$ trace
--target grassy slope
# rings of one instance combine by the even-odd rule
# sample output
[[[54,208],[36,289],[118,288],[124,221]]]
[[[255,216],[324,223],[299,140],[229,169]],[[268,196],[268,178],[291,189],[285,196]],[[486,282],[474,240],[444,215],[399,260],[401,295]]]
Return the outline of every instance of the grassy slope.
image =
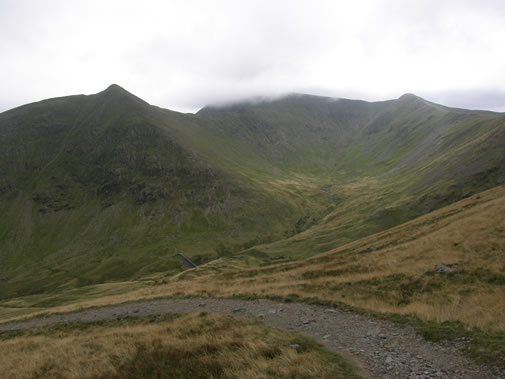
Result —
[[[316,298],[322,301],[339,302],[380,312],[413,313],[422,318],[440,322],[448,320],[455,320],[484,329],[505,331],[505,325],[502,315],[505,303],[505,187],[501,186],[474,196],[396,227],[347,244],[341,247],[302,261],[243,270],[230,270],[211,264],[181,274],[170,283],[158,289],[166,288],[167,294],[200,294],[211,293],[215,295],[230,296],[241,294],[252,294],[307,298]],[[458,264],[461,270],[449,273],[437,273],[433,267],[438,264]],[[210,287],[202,283],[214,283]]]
[[[173,247],[181,249],[195,261],[203,262],[213,257],[217,246],[225,253],[253,249],[269,256],[265,261],[276,262],[304,258],[388,228],[502,182],[505,176],[503,155],[505,140],[504,115],[443,108],[411,95],[392,101],[373,103],[298,95],[267,103],[241,104],[223,109],[206,108],[196,115],[184,115],[153,107],[116,86],[96,95],[54,99],[18,108],[0,115],[0,198],[0,211],[6,215],[0,222],[2,297],[6,297],[114,280],[137,278],[157,272],[177,272],[180,264],[171,257]]]
[[[155,296],[194,295],[234,296],[251,294],[285,296],[295,295],[304,298],[316,297],[322,301],[341,302],[382,312],[416,313],[425,318],[438,321],[459,320],[468,325],[497,330],[505,330],[501,313],[503,309],[505,274],[505,187],[501,186],[463,200],[391,229],[372,235],[319,255],[295,262],[249,268],[245,267],[266,257],[259,254],[243,254],[230,258],[224,258],[171,277],[154,276],[149,286],[140,290],[131,286],[126,294],[98,293],[99,288],[109,288],[114,284],[105,284],[81,289],[75,296],[55,296],[49,306],[62,305],[90,299],[86,306],[114,303]],[[18,308],[42,307],[41,295],[2,301],[0,306]],[[458,264],[462,270],[442,275],[434,271],[435,264]],[[84,305],[76,303],[71,309]],[[127,289],[127,282],[119,286]],[[153,285],[155,281],[165,284]],[[2,319],[8,315],[2,312]],[[56,307],[53,311],[62,311]]]
[[[2,334],[0,366],[5,377],[94,377],[113,378],[136,377],[192,378],[281,377],[353,378],[358,377],[353,368],[340,357],[323,349],[319,344],[310,338],[268,327],[258,321],[248,321],[222,316],[197,313],[178,318],[174,316],[154,317],[88,324],[73,324],[20,333]],[[297,343],[298,349],[290,348]]]
[[[196,260],[215,255],[214,249],[220,240],[251,244],[257,237],[275,239],[285,235],[285,226],[296,221],[297,211],[281,199],[267,194],[245,178],[225,172],[176,142],[170,134],[174,124],[183,125],[188,122],[185,116],[153,107],[116,86],[96,95],[54,99],[18,108],[1,115],[0,120],[2,167],[0,174],[3,192],[0,210],[5,217],[0,220],[1,266],[0,278],[4,284],[0,290],[0,297],[40,292],[62,286],[76,286],[144,275],[154,271],[179,271],[179,261],[172,257],[174,246]]]
[[[406,95],[397,100],[375,103],[297,95],[273,102],[254,104],[240,104],[223,109],[204,108],[198,115],[200,123],[185,130],[189,143],[197,146],[203,154],[230,171],[238,170],[271,192],[313,200],[299,222],[296,235],[287,239],[254,248],[276,258],[288,260],[306,257],[356,239],[388,228],[483,190],[505,182],[505,159],[502,153],[505,148],[505,116],[496,113],[467,111],[448,108],[427,102],[413,95]]]
[[[47,297],[48,304],[44,304],[42,295],[9,300],[0,303],[0,317],[5,320],[10,319],[16,314],[20,316],[35,315],[41,312],[64,312],[89,307],[167,296],[262,297],[343,305],[377,313],[414,326],[426,337],[435,339],[459,337],[471,337],[470,352],[480,358],[505,358],[505,326],[503,315],[505,290],[505,185],[478,194],[393,228],[350,243],[338,248],[304,260],[261,267],[261,262],[269,257],[261,254],[244,254],[231,258],[216,261],[173,277],[152,277],[150,285],[140,284],[145,288],[137,289],[129,286],[140,285],[134,282],[121,286],[126,293],[118,294],[102,292],[111,290],[108,284],[81,289],[80,293],[65,292]],[[460,271],[439,273],[434,270],[436,264],[459,265]],[[254,261],[258,267],[251,268]]]

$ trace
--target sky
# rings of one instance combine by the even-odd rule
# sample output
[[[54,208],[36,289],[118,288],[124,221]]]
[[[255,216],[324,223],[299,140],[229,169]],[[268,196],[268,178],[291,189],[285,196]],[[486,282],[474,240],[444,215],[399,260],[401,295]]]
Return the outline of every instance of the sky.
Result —
[[[27,103],[58,96],[96,93],[115,83],[154,105],[183,112],[194,112],[206,105],[232,102],[258,96],[271,97],[293,92],[372,101],[397,98],[405,93],[413,93],[432,101],[456,107],[505,111],[505,0],[355,0],[351,1],[287,0],[138,1],[122,0],[81,1],[71,0],[0,0],[0,112]]]

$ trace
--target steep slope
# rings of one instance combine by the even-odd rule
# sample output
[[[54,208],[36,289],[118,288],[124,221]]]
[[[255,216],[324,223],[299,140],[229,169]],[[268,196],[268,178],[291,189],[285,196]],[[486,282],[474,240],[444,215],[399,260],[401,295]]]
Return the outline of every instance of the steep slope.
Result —
[[[199,121],[197,133],[217,144],[226,143],[225,150],[218,151],[225,161],[230,155],[244,166],[252,166],[259,171],[273,172],[276,176],[284,171],[302,173],[308,175],[329,177],[339,180],[353,179],[357,176],[383,174],[404,168],[408,170],[429,164],[435,166],[449,164],[444,173],[456,178],[465,175],[471,175],[488,169],[493,163],[502,164],[500,149],[503,143],[505,115],[491,112],[471,111],[449,108],[428,102],[414,95],[406,94],[396,100],[372,103],[352,100],[327,98],[307,95],[292,95],[276,101],[268,101],[250,104],[246,103],[222,108],[206,107],[198,113]],[[461,161],[444,159],[444,154],[449,152],[468,161],[473,158],[481,158],[464,170],[458,170]],[[486,155],[478,147],[487,146],[491,151]]]
[[[379,312],[392,312],[398,314],[416,314],[421,318],[440,322],[450,320],[462,322],[466,325],[501,332],[505,331],[503,312],[505,301],[505,186],[499,186],[382,232],[363,238],[316,256],[294,262],[250,268],[240,264],[249,258],[245,254],[238,259],[222,259],[182,273],[158,286],[100,300],[87,302],[87,306],[106,304],[111,301],[122,302],[157,296],[205,296],[210,293],[215,297],[246,296],[273,297],[295,300],[315,300],[331,303],[342,303]],[[66,310],[75,309],[71,304]]]
[[[0,296],[28,293],[53,288],[58,285],[76,285],[128,278],[153,271],[179,270],[179,263],[173,256],[173,247],[178,247],[197,260],[213,255],[219,240],[233,238],[235,243],[245,243],[259,236],[268,234],[273,237],[284,232],[284,223],[290,224],[290,219],[297,216],[295,210],[291,216],[289,204],[282,204],[245,179],[212,166],[202,157],[182,146],[170,134],[170,125],[187,122],[182,115],[153,107],[119,87],[114,85],[96,95],[53,99],[15,109],[0,115],[1,211],[4,216],[0,224],[0,253],[2,286]]]
[[[0,114],[0,211],[5,216],[0,222],[0,278],[5,285],[0,289],[0,298],[65,287],[144,276],[154,272],[176,272],[180,266],[172,256],[174,248],[181,249],[197,263],[242,251],[259,252],[273,262],[307,257],[388,228],[505,181],[505,115],[496,113],[447,108],[409,94],[395,100],[374,103],[296,94],[275,100],[241,103],[223,107],[206,107],[195,115],[173,112],[150,105],[115,84],[97,95],[56,98],[24,106]]]
[[[222,108],[208,107],[199,112],[199,123],[194,128],[194,135],[205,136],[207,155],[225,167],[239,167],[252,178],[275,187],[280,179],[315,185],[314,196],[326,193],[330,201],[326,202],[325,217],[317,220],[308,213],[300,231],[310,230],[261,249],[271,255],[292,258],[324,251],[346,242],[387,228],[504,182],[505,170],[505,116],[499,113],[454,109],[431,103],[414,95],[408,94],[396,100],[373,103],[341,99],[333,99],[304,95],[293,95],[276,101],[238,104]],[[218,151],[212,146],[226,146]]]

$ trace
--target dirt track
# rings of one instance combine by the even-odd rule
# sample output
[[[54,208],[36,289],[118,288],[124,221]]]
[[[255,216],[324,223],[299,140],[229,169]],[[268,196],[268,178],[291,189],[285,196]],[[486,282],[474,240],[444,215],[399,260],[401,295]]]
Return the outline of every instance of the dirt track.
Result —
[[[399,327],[390,322],[379,320],[353,313],[320,306],[294,303],[281,303],[264,300],[191,299],[177,300],[169,299],[107,307],[7,324],[0,324],[0,332],[42,327],[56,323],[81,321],[79,322],[106,320],[131,316],[142,316],[172,313],[185,313],[202,309],[214,313],[230,313],[240,317],[260,317],[270,326],[297,331],[316,338],[330,349],[338,352],[351,359],[361,368],[364,375],[379,378],[505,378],[505,374],[496,368],[480,366],[463,356],[459,351],[466,342],[460,341],[453,343],[431,343],[418,336],[412,328]]]

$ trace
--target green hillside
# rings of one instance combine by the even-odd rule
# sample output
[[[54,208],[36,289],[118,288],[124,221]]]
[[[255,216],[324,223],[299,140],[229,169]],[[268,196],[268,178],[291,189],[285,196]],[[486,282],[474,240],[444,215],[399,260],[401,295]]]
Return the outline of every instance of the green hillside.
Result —
[[[265,263],[296,259],[322,252],[395,225],[501,183],[505,181],[505,115],[496,113],[453,109],[430,103],[411,94],[395,100],[374,103],[295,94],[277,100],[240,103],[223,107],[206,107],[195,115],[178,113],[152,106],[114,84],[98,95],[57,98],[27,105],[0,114],[0,212],[4,215],[0,222],[0,298],[123,279],[140,278],[155,272],[179,272],[180,264],[173,256],[176,247],[200,264],[216,257],[244,251],[261,257]]]
[[[221,241],[233,238],[236,244],[248,243],[261,235],[273,239],[284,236],[285,224],[294,223],[297,211],[241,176],[231,174],[210,164],[205,158],[181,145],[170,135],[171,125],[187,122],[182,115],[152,107],[117,86],[112,86],[97,95],[53,99],[15,109],[0,115],[1,202],[0,241],[1,279],[4,284],[0,290],[0,297],[18,295],[47,290],[60,286],[73,286],[140,276],[155,271],[178,271],[181,265],[173,256],[175,247],[182,249],[196,261],[206,261]]]
[[[481,191],[505,182],[505,115],[491,112],[465,110],[449,108],[428,102],[414,95],[408,94],[396,100],[375,103],[304,95],[294,95],[272,102],[247,103],[219,108],[207,107],[198,113],[200,123],[192,129],[193,142],[207,156],[230,170],[238,170],[268,188],[278,189],[282,182],[285,191],[290,185],[293,191],[312,185],[312,197],[321,199],[325,216],[320,218],[311,214],[312,207],[306,207],[305,223],[298,230],[304,232],[272,245],[257,247],[271,256],[282,256],[287,260],[326,251],[347,242],[393,226]]]

